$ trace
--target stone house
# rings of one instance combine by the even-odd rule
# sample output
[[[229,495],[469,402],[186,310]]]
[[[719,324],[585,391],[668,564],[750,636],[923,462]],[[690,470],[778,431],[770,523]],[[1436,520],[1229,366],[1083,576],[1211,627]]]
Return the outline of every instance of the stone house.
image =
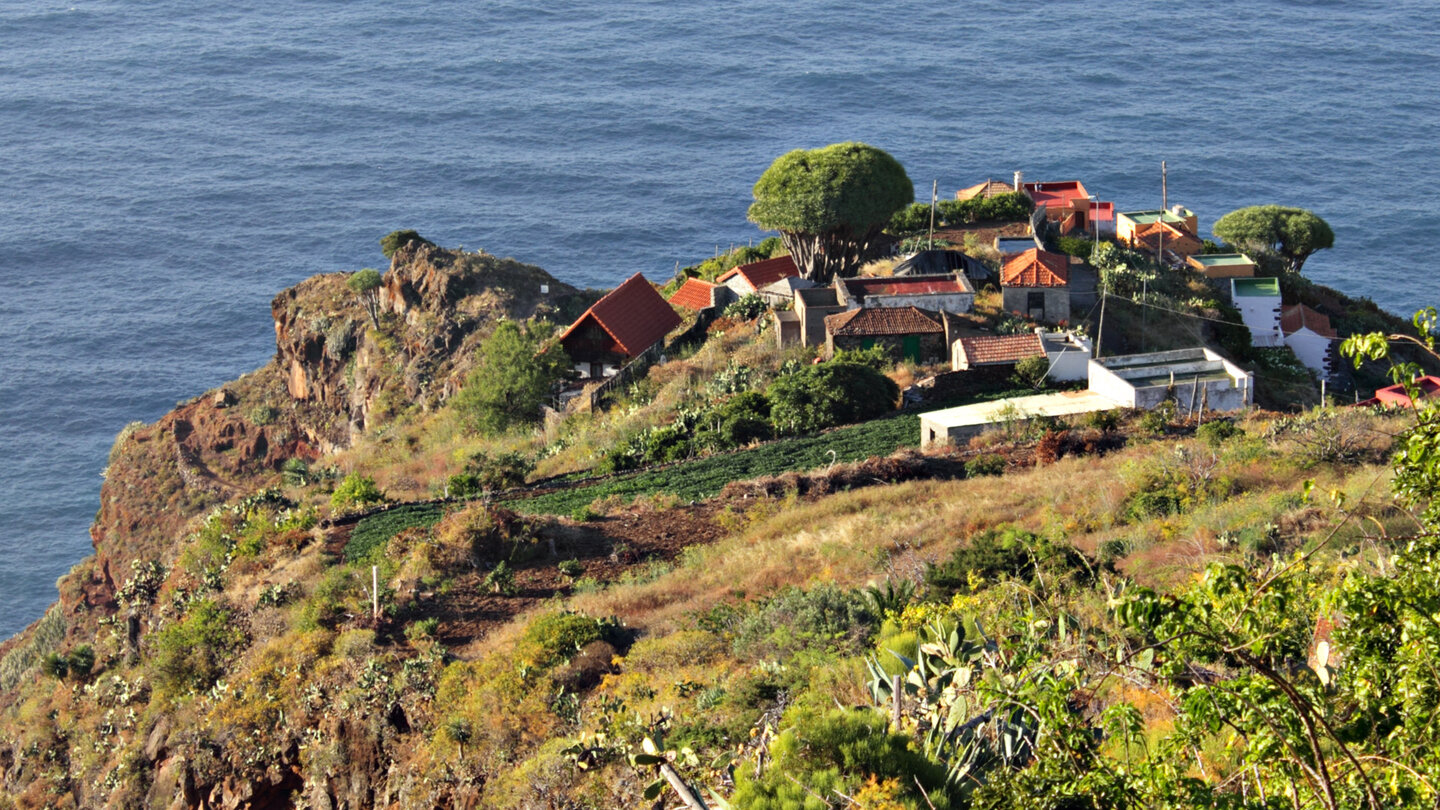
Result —
[[[934,362],[946,357],[946,330],[941,321],[913,306],[852,309],[825,317],[827,357],[840,349],[867,349],[878,345],[886,347],[894,356],[915,362]]]
[[[1036,249],[1031,249],[1007,258],[1001,272],[1002,304],[1005,310],[1042,322],[1057,323],[1070,320],[1069,256]]]

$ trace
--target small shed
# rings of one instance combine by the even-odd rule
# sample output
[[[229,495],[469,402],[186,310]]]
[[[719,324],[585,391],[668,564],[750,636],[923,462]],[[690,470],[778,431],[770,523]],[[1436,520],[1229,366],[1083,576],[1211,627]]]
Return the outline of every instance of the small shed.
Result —
[[[1242,254],[1232,253],[1230,254],[1201,254],[1187,257],[1187,264],[1210,279],[1226,279],[1236,277],[1254,277],[1256,265],[1250,258]]]
[[[1090,359],[1089,364],[1089,389],[1133,408],[1153,409],[1169,398],[1175,402],[1177,413],[1184,415],[1200,409],[1227,411],[1243,409],[1253,402],[1253,374],[1242,369],[1208,348],[1197,348]]]
[[[840,349],[867,349],[878,345],[887,347],[894,355],[916,362],[930,362],[944,357],[946,345],[945,328],[939,320],[912,306],[853,309],[825,317],[827,356]]]
[[[1068,321],[1070,317],[1069,276],[1069,256],[1032,248],[1009,258],[1001,270],[1002,301],[1005,310],[1019,313],[1034,320],[1052,323]]]
[[[965,371],[984,366],[1013,366],[1022,360],[1032,357],[1042,357],[1046,355],[1042,338],[1033,331],[1017,334],[961,337],[954,344],[952,355],[952,370]]]
[[[783,279],[801,274],[792,257],[786,256],[740,265],[720,275],[715,281],[731,289],[737,297],[757,293],[772,284]]]
[[[595,303],[561,335],[560,341],[581,377],[595,379],[612,376],[626,363],[652,350],[671,330],[680,325],[682,319],[671,306],[641,274],[637,273]]]

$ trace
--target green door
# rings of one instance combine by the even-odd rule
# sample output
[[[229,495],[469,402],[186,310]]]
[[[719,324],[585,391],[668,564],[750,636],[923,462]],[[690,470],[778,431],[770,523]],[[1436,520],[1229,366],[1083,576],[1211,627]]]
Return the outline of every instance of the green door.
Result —
[[[902,337],[902,352],[904,357],[908,360],[919,363],[920,359],[920,335],[907,335]]]

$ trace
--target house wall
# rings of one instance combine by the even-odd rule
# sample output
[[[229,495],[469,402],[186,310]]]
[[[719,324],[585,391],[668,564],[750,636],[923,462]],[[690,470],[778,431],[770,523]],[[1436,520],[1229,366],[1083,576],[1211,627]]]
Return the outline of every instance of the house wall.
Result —
[[[800,318],[801,341],[808,346],[817,346],[826,345],[827,331],[824,322],[826,316],[845,311],[845,307],[839,303],[834,289],[829,287],[810,290],[799,290],[794,298],[795,311]],[[822,300],[826,303],[815,303]]]
[[[1189,414],[1192,407],[1218,411],[1240,410],[1253,403],[1253,376],[1209,349],[1202,349],[1108,358],[1103,362],[1091,359],[1089,363],[1089,391],[1102,394],[1133,408],[1151,410],[1173,396],[1178,414]],[[1174,384],[1152,385],[1136,388],[1129,377],[1153,377],[1167,372],[1173,373]],[[1222,369],[1227,375],[1226,379],[1196,380],[1196,373],[1214,372]],[[1167,356],[1174,359],[1166,363]]]
[[[1257,347],[1277,347],[1284,344],[1284,337],[1280,327],[1281,297],[1233,295],[1233,305],[1241,314],[1242,320],[1251,331],[1252,344]]]
[[[724,286],[736,298],[755,293],[756,289],[742,276],[738,274],[724,282]]]
[[[1328,377],[1331,372],[1331,348],[1332,340],[1316,333],[1306,327],[1284,336],[1284,344],[1290,348],[1304,365],[1323,377]]]
[[[1042,343],[1051,366],[1047,379],[1061,382],[1087,380],[1089,376],[1089,364],[1091,352],[1090,341],[1068,334],[1063,335],[1050,335],[1042,337]]]
[[[1028,302],[1029,292],[1041,292],[1044,296],[1044,313],[1040,320],[1051,323],[1070,320],[1070,295],[1067,287],[1028,288],[1022,287],[1004,287],[1001,301],[1006,312],[1019,312],[1023,315],[1029,316]]]
[[[974,294],[970,292],[956,292],[902,295],[867,295],[862,304],[852,304],[849,308],[878,308],[882,307],[897,308],[913,306],[923,310],[957,313],[968,313],[973,310]]]
[[[896,359],[904,356],[903,347],[905,335],[862,336],[828,335],[825,343],[827,356],[833,356],[834,352],[840,349],[857,350],[866,348],[866,344],[886,347]],[[944,335],[940,333],[919,335],[921,362],[934,362],[944,358],[946,349]]]

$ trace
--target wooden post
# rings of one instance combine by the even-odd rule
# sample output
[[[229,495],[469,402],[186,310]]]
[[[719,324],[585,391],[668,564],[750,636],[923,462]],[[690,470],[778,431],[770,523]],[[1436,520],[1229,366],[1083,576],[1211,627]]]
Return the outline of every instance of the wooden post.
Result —
[[[378,565],[372,565],[372,621],[378,623],[379,608],[378,607]]]
[[[938,179],[932,180],[932,200],[931,205],[928,244],[927,249],[933,250],[933,234],[935,226],[938,186]]]
[[[902,680],[901,675],[897,674],[892,677],[892,712],[891,723],[893,731],[899,729],[901,715],[901,698]]]

